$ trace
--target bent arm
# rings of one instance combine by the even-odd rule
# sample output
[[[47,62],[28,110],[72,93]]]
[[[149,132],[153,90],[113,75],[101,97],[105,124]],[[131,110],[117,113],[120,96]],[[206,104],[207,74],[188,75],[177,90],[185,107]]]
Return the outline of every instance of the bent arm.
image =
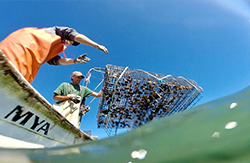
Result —
[[[83,54],[81,55],[77,58],[74,59],[70,58],[62,58],[59,56],[57,56],[52,59],[48,61],[48,64],[53,65],[65,65],[74,64],[81,63],[85,63],[90,61],[90,58],[86,57],[87,54]]]
[[[70,97],[68,96],[64,96],[56,94],[54,94],[53,99],[53,100],[58,101],[63,101],[70,100]]]
[[[67,65],[76,63],[75,60],[77,59],[66,58],[62,58],[59,56],[57,56],[48,61],[48,64],[53,65]]]
[[[102,92],[101,91],[98,93],[94,92],[90,95],[96,97],[97,97],[97,98],[102,96]]]
[[[58,62],[60,65],[64,65],[75,64],[75,62],[76,64],[75,59],[67,58],[60,58],[58,61]]]

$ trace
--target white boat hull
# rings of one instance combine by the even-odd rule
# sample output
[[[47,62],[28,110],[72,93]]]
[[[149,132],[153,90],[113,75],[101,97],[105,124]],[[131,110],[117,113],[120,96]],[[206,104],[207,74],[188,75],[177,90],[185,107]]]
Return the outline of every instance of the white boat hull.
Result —
[[[23,77],[0,51],[0,121],[0,147],[5,148],[38,148],[51,147],[81,143],[88,140],[93,140],[93,137],[81,131],[68,122],[68,121],[57,112],[53,110],[51,104],[44,99]]]

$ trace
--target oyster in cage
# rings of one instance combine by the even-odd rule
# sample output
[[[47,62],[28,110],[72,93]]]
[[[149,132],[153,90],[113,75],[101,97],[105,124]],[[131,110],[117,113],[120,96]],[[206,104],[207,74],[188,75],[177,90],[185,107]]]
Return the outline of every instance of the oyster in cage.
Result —
[[[146,72],[142,70],[138,70],[120,67],[119,66],[107,65],[105,72],[103,85],[104,95],[99,104],[100,113],[106,114],[108,109],[110,112],[110,117],[104,117],[100,114],[98,118],[98,127],[103,127],[105,126],[100,124],[103,123],[103,119],[106,119],[107,124],[109,132],[107,133],[115,133],[120,128],[128,127],[132,129],[146,123],[151,120],[160,118],[180,111],[180,109],[185,110],[201,95],[202,89],[193,81],[188,80],[182,77],[180,78],[169,75],[164,75]],[[111,130],[115,130],[115,132],[111,132]]]

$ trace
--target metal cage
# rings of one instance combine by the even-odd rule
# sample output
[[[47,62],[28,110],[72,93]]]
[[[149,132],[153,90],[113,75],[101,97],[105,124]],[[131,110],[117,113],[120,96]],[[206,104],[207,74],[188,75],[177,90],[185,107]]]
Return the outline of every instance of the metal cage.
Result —
[[[170,75],[166,75],[151,73],[137,69],[130,69],[127,67],[123,67],[111,65],[106,65],[102,87],[103,95],[100,100],[97,116],[97,120],[98,128],[104,128],[107,134],[110,136],[116,135],[119,129],[124,129],[131,130],[150,121],[174,114],[178,112],[186,110],[192,107],[202,96],[202,88],[196,84],[193,80],[188,80],[182,77],[174,77]]]

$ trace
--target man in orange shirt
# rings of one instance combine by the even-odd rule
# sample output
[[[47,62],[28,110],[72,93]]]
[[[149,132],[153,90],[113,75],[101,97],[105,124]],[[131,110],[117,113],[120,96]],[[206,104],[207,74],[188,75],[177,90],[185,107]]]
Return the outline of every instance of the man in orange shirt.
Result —
[[[82,55],[75,59],[62,58],[58,55],[66,49],[66,46],[72,45],[76,46],[80,44],[83,44],[94,47],[102,51],[106,54],[108,54],[108,51],[105,46],[99,44],[93,41],[86,36],[77,32],[75,29],[67,27],[63,27],[53,26],[55,27],[43,28],[39,29],[34,27],[24,28],[18,30],[12,33],[0,43],[0,49],[8,58],[25,78],[30,84],[34,79],[39,69],[43,64],[47,62],[51,65],[64,65],[80,63],[85,63],[91,60],[85,56],[87,55]]]

